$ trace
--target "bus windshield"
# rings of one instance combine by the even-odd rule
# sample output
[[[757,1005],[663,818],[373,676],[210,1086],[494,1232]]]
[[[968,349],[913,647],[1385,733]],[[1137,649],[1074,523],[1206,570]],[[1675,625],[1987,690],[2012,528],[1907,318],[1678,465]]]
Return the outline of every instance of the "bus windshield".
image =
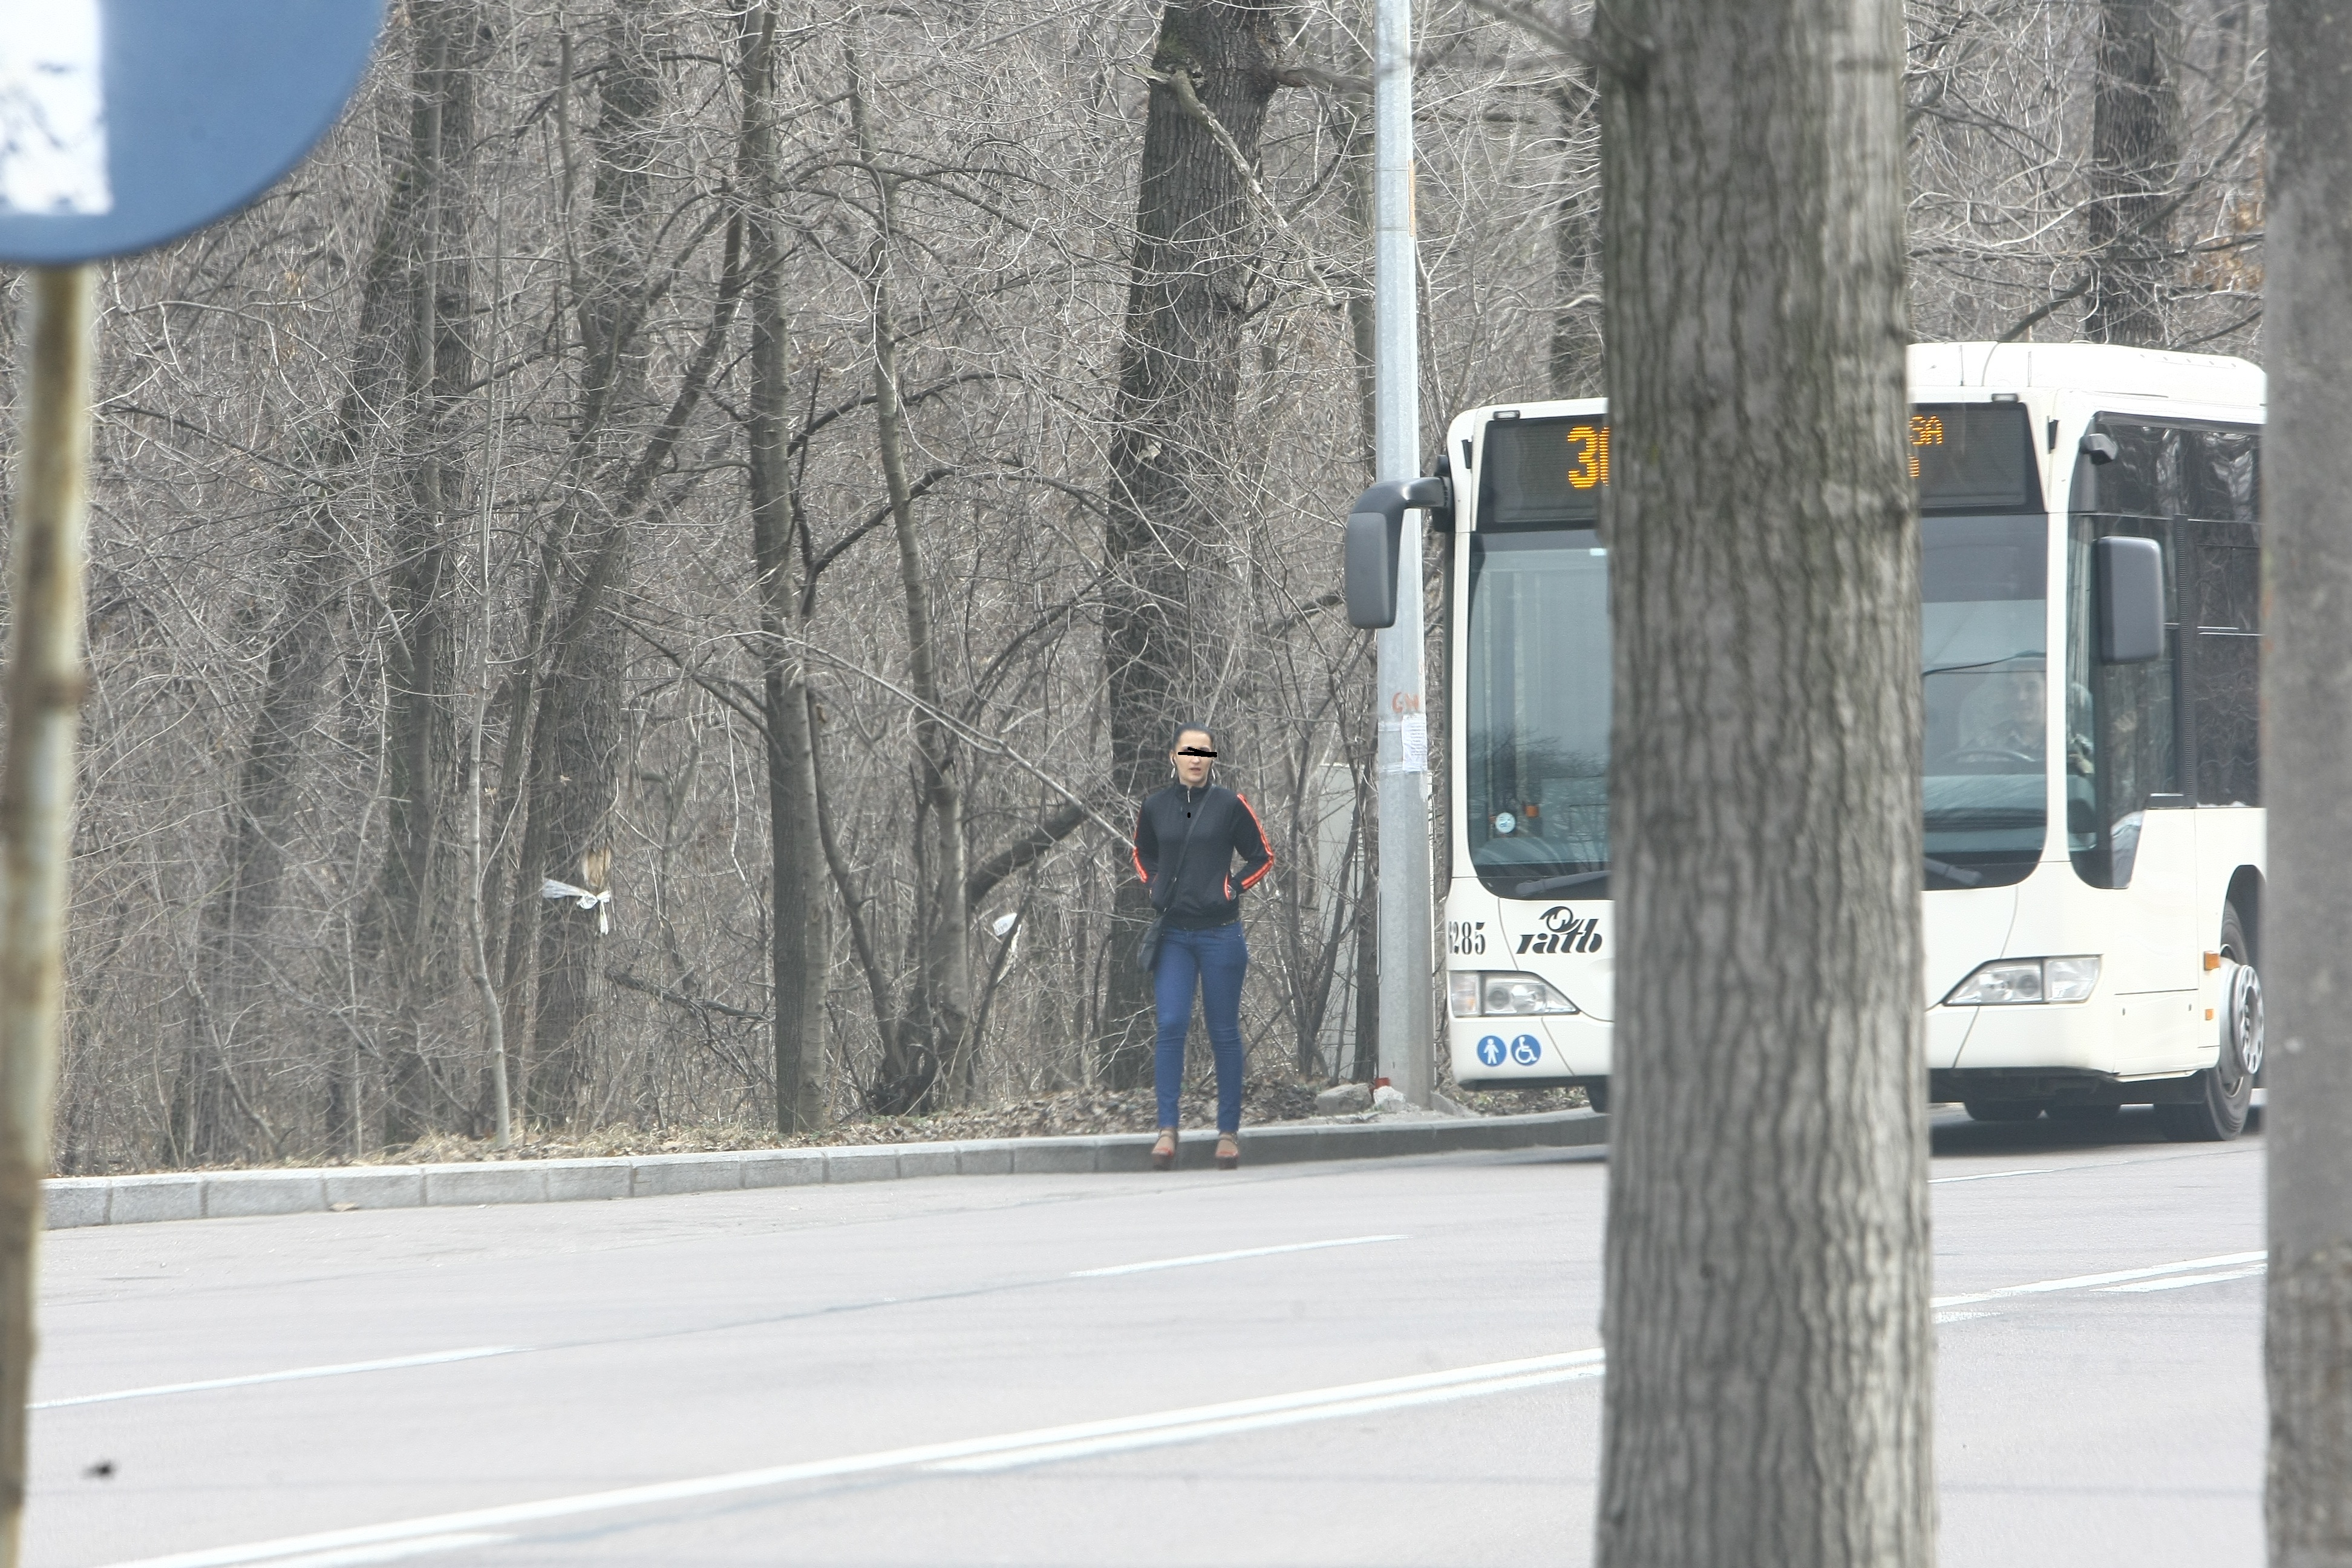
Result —
[[[1472,864],[1487,889],[1506,897],[1605,896],[1608,862],[1607,788],[1611,687],[1606,552],[1590,527],[1474,533],[1470,542],[1465,711],[1466,823]]]
[[[2041,514],[1989,516],[1928,516],[1922,520],[1922,605],[1926,885],[1930,889],[1999,886],[2023,880],[2042,855],[2046,822],[2046,629],[2047,521]]]
[[[1608,896],[1607,781],[1611,705],[1606,552],[1592,529],[1541,528],[1474,533],[1470,542],[1467,657],[1465,668],[1465,824],[1472,864],[1484,885],[1502,897]],[[2000,886],[2023,880],[2041,857],[2046,827],[2046,517],[2032,513],[1922,519],[1922,621],[1926,887],[1933,889]]]

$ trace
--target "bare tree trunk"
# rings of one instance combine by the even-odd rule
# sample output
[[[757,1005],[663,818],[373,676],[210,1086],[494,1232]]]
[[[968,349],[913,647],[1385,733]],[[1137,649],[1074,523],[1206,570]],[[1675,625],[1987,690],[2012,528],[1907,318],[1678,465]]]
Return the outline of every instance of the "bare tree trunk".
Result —
[[[1599,309],[1600,216],[1597,187],[1591,179],[1580,146],[1592,133],[1597,98],[1591,66],[1579,59],[1564,62],[1563,78],[1552,94],[1566,162],[1553,218],[1553,320],[1548,366],[1551,397],[1580,398],[1598,395],[1603,363]]]
[[[2270,1166],[2267,1369],[2271,1423],[2267,1507],[2270,1562],[2277,1568],[2344,1568],[2352,1563],[2352,1145],[2344,1130],[2352,1121],[2352,894],[2342,873],[2352,848],[2352,636],[2344,614],[2352,588],[2347,497],[2352,495],[2352,458],[2344,441],[2352,399],[2343,369],[2352,358],[2352,59],[2337,8],[2324,0],[2282,0],[2270,10],[2269,192],[2265,341],[2270,372],[2270,415],[2263,478],[2270,649],[2265,664],[2263,766],[2273,855],[2262,960],[2270,1006],[2266,1122]]]
[[[844,910],[853,952],[867,983],[882,1058],[874,1085],[867,1090],[868,1108],[881,1114],[901,1114],[928,1093],[936,1074],[937,1060],[911,1061],[908,1048],[908,1028],[897,1005],[888,974],[866,915],[868,903],[847,860],[831,814],[831,797],[820,769],[814,800],[821,843]],[[812,728],[812,760],[821,761]]]
[[[559,564],[570,591],[550,646],[531,752],[528,872],[517,899],[537,899],[541,875],[600,893],[611,885],[623,743],[626,650],[624,628],[607,603],[626,591],[632,552],[630,510],[594,481],[573,503],[592,517],[589,545]],[[594,157],[586,287],[579,310],[583,357],[597,383],[583,387],[590,418],[611,424],[614,444],[645,427],[647,360],[639,328],[650,283],[654,223],[652,174],[666,98],[660,57],[664,46],[652,0],[617,0],[605,29],[607,56],[597,78],[599,118],[589,138]],[[551,1120],[569,1120],[580,1110],[596,1056],[593,1026],[604,988],[602,931],[606,912],[557,901],[540,910],[530,1109]],[[608,481],[625,461],[617,455],[595,472]]]
[[[490,1120],[495,1148],[511,1147],[513,1135],[511,1080],[505,1040],[505,1015],[499,990],[494,978],[488,943],[488,924],[483,899],[487,874],[483,773],[484,734],[490,705],[488,614],[485,611],[484,646],[477,666],[465,778],[468,805],[467,877],[467,959],[479,1001],[489,1080]],[[486,508],[478,538],[481,594],[486,607],[489,601],[488,532]]]
[[[2176,73],[2179,66],[2180,18],[2177,0],[2102,0],[2094,100],[2092,155],[2089,174],[2093,200],[2088,209],[2090,285],[2084,335],[2095,342],[2155,346],[2166,342],[2163,284],[2169,270],[2169,221],[2179,167],[2179,100]]]
[[[1114,796],[1132,803],[1165,781],[1170,725],[1199,715],[1221,647],[1202,646],[1215,626],[1196,596],[1219,591],[1198,569],[1229,526],[1230,476],[1239,447],[1239,372],[1258,247],[1253,200],[1232,158],[1165,82],[1151,87],[1142,150],[1136,241],[1114,417],[1104,634],[1110,710],[1111,782]],[[1151,68],[1157,75],[1189,72],[1193,95],[1252,163],[1280,68],[1274,5],[1216,0],[1165,6]],[[1132,963],[1133,941],[1150,913],[1144,888],[1123,877],[1115,894],[1108,994],[1097,1051],[1104,1078],[1114,1088],[1130,1088],[1148,1078],[1151,1034],[1150,979]]]
[[[169,1134],[173,1155],[183,1163],[210,1163],[234,1157],[246,1146],[228,1079],[235,1068],[235,1044],[265,989],[268,931],[287,870],[285,842],[297,805],[298,770],[304,740],[315,721],[333,658],[334,579],[349,565],[331,506],[322,503],[309,510],[297,531],[279,624],[271,639],[260,701],[231,798],[220,879],[199,917],[199,948],[184,1044],[172,1089]],[[338,1152],[351,1152],[352,1110],[347,1100],[330,1106],[329,1139]],[[361,414],[357,391],[347,395],[338,418],[344,436]],[[380,275],[372,268],[368,285],[373,289]]]
[[[1375,314],[1369,268],[1371,241],[1376,226],[1373,200],[1374,165],[1374,133],[1370,102],[1362,98],[1334,95],[1325,119],[1335,139],[1342,142],[1339,157],[1349,217],[1360,240],[1361,265],[1348,268],[1345,300],[1351,366],[1354,377],[1360,463],[1368,484],[1375,475],[1376,408]]]
[[[761,666],[770,821],[772,1041],[777,1125],[785,1133],[814,1130],[828,1121],[824,1001],[830,941],[804,658],[799,648],[806,630],[793,550],[794,525],[789,447],[790,360],[783,244],[776,216],[779,191],[775,127],[775,8],[765,3],[746,17],[744,184],[750,205],[745,226],[751,322],[748,489],[761,612]]]
[[[860,55],[853,44],[848,52],[851,109],[859,153],[876,183],[881,226],[875,249],[871,310],[877,442],[898,550],[908,643],[908,688],[918,705],[912,720],[918,773],[927,811],[927,889],[921,902],[919,1009],[940,1075],[952,1084],[962,1082],[969,1073],[972,1008],[964,803],[957,742],[944,719],[941,646],[936,628],[927,569],[913,514],[898,376],[893,276],[897,218],[897,177],[886,173],[873,128]]]
[[[235,1038],[262,994],[268,930],[286,873],[285,846],[298,805],[298,772],[303,742],[317,719],[333,662],[336,581],[354,566],[341,494],[307,508],[293,538],[278,626],[272,635],[259,707],[247,740],[229,812],[221,879],[200,917],[199,953],[188,1040],[173,1089],[171,1142],[180,1161],[202,1163],[231,1158],[246,1146],[229,1076]],[[388,150],[394,171],[392,195],[377,225],[364,272],[351,374],[316,461],[341,486],[376,425],[394,418],[418,321],[416,246],[432,170],[444,145],[426,109],[446,89],[436,53],[446,27],[419,26],[412,78],[411,137]],[[338,1152],[356,1152],[358,1089],[346,1070],[331,1069],[328,1141]],[[436,6],[432,17],[446,23],[448,7]]]
[[[1901,13],[1887,0],[1641,0],[1601,9],[1608,381],[1616,440],[1610,520],[1614,698],[1611,798],[1619,958],[1604,1320],[1609,1367],[1597,1561],[1606,1568],[1759,1562],[1831,1568],[1927,1565],[1934,1551],[1925,1086],[1921,1046],[1918,535],[1905,458]]]
[[[384,1135],[387,1143],[406,1143],[433,1128],[447,1091],[434,1083],[424,1047],[426,1009],[447,985],[444,912],[450,897],[442,824],[456,771],[454,575],[448,519],[463,504],[467,447],[448,418],[475,379],[473,268],[466,238],[472,199],[469,172],[476,142],[474,68],[482,17],[473,0],[424,0],[412,12],[421,53],[413,114],[419,195],[413,324],[409,347],[408,491],[394,531],[395,563],[387,591],[386,851],[375,924],[380,931],[392,1011],[383,1056],[388,1070]]]

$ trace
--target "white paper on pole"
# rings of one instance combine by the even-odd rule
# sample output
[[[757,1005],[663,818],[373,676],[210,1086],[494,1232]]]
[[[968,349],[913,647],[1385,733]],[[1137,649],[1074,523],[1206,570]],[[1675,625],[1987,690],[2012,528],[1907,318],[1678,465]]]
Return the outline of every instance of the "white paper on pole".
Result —
[[[1425,716],[1418,713],[1402,716],[1401,730],[1402,752],[1402,771],[1408,773],[1421,773],[1428,772],[1428,734]]]
[[[104,108],[100,0],[0,0],[0,209],[47,215],[101,215],[112,210]]]

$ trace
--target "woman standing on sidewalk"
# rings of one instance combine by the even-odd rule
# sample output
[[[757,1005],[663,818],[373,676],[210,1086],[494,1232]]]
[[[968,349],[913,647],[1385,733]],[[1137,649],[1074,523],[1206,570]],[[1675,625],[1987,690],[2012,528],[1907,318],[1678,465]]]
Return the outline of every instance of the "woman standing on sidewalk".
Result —
[[[1239,894],[1261,881],[1275,861],[1262,826],[1244,796],[1208,783],[1217,750],[1208,729],[1191,723],[1179,728],[1169,754],[1174,782],[1146,798],[1139,814],[1133,858],[1159,916],[1157,950],[1152,961],[1157,1030],[1155,1070],[1160,1135],[1152,1154],[1155,1169],[1172,1168],[1178,1145],[1179,1100],[1186,1043],[1197,986],[1213,1048],[1218,1089],[1218,1168],[1236,1169],[1244,1065],[1238,1007],[1249,958],[1239,921]],[[1241,857],[1237,884],[1233,861]]]

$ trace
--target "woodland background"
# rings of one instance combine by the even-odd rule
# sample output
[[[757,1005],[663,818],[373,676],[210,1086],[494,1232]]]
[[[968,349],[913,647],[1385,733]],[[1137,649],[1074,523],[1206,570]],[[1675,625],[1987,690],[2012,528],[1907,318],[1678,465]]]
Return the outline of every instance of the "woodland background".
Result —
[[[1149,1020],[1127,951],[1140,902],[1123,838],[1181,715],[1217,726],[1221,777],[1255,801],[1281,858],[1246,910],[1254,963],[1244,1006],[1254,1071],[1370,1072],[1370,647],[1336,609],[1338,521],[1370,473],[1370,10],[1357,0],[1154,5],[1141,1],[402,0],[354,111],[298,174],[237,220],[103,273],[87,709],[56,1154],[61,1172],[357,1154],[489,1126],[498,1047],[528,1127],[779,1127],[986,1104],[1146,1077]],[[1907,66],[1912,331],[1920,338],[2125,341],[2259,357],[2263,12],[2232,0],[1911,0]],[[1461,406],[1601,389],[1594,84],[1518,23],[1580,28],[1576,9],[1427,0],[1415,15],[1425,447]],[[1443,693],[1443,581],[1433,583],[1430,691]],[[15,308],[0,315],[0,374],[23,359]]]

